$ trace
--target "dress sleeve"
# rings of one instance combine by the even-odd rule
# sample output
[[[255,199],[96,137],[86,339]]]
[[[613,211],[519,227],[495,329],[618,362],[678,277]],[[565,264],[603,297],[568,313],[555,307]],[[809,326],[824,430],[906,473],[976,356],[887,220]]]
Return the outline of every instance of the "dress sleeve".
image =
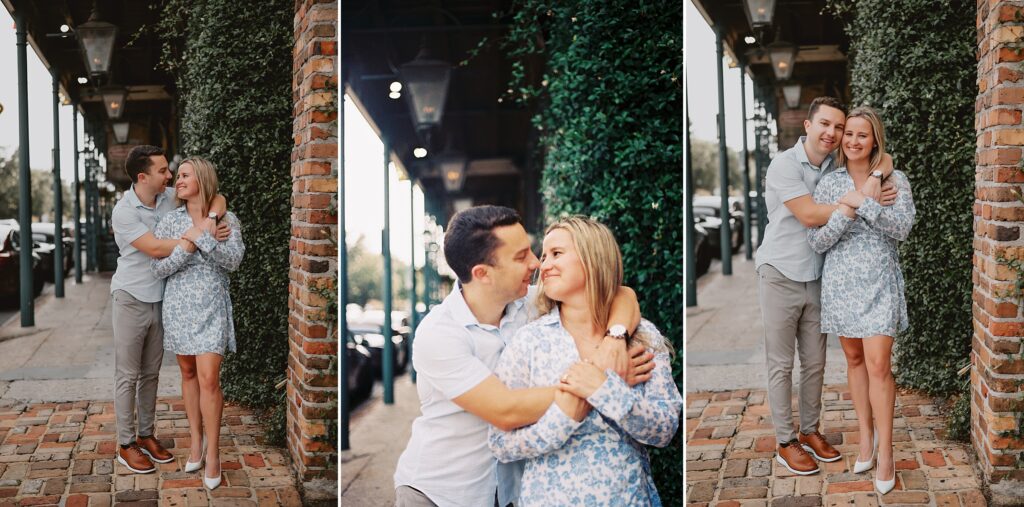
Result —
[[[854,220],[848,217],[837,209],[831,215],[827,223],[820,227],[809,227],[807,233],[807,237],[811,247],[816,253],[824,253],[837,243],[847,229]],[[821,204],[833,204],[837,201],[836,187],[837,178],[826,178],[816,189],[814,195],[815,202]]]
[[[608,373],[606,382],[586,400],[606,418],[613,421],[626,433],[641,443],[658,447],[663,447],[669,444],[676,433],[683,401],[671,373],[670,358],[668,352],[656,352],[651,379],[646,382],[630,388],[618,375]],[[659,332],[656,339],[662,339]]]
[[[155,277],[160,278],[166,278],[175,273],[185,266],[193,254],[186,252],[180,245],[175,247],[170,256],[163,258],[158,258],[151,259],[151,270]],[[167,239],[173,237],[173,215],[168,214],[158,223],[154,232],[154,236],[159,239]]]
[[[489,448],[499,461],[506,462],[532,458],[546,454],[561,448],[582,423],[576,421],[561,411],[557,404],[552,403],[544,414],[536,423],[507,432],[491,426],[489,430],[488,441]],[[524,335],[532,331],[524,327],[516,335],[512,342],[502,353],[495,374],[509,389],[515,389],[533,387],[531,376],[531,359],[532,351]]]
[[[240,222],[235,215],[228,213],[231,232],[227,240],[218,243],[208,232],[204,232],[197,246],[211,262],[229,272],[236,270],[242,261],[245,253],[245,246],[243,241]]]
[[[909,181],[902,172],[894,172],[892,176],[897,190],[896,202],[889,206],[882,206],[871,198],[867,199],[857,212],[870,227],[898,241],[905,241],[909,235],[913,225],[916,213]]]

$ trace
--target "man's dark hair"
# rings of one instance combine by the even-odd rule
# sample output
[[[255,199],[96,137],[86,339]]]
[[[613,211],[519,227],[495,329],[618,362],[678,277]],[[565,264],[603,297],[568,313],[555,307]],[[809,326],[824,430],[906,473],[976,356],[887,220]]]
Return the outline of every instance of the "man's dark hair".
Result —
[[[444,238],[444,253],[446,262],[464,284],[472,281],[471,271],[474,266],[480,264],[494,265],[493,252],[502,244],[493,232],[494,228],[522,223],[521,218],[516,211],[506,207],[486,205],[468,208],[454,215],[449,222]]]
[[[839,110],[846,114],[847,112],[847,106],[841,102],[836,98],[829,96],[821,96],[814,99],[809,107],[807,119],[809,120],[813,120],[814,116],[821,106],[828,106]]]
[[[132,183],[137,183],[139,174],[148,170],[152,162],[150,157],[156,155],[164,155],[163,149],[150,145],[140,145],[133,148],[126,157],[125,164],[125,169]]]

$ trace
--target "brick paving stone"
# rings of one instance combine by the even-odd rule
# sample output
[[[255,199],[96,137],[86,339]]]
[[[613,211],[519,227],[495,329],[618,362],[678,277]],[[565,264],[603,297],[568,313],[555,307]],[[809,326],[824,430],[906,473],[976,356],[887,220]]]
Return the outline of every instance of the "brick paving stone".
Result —
[[[822,505],[822,500],[820,496],[782,496],[773,499],[771,502],[772,507],[818,507]]]
[[[733,459],[725,461],[725,466],[722,475],[723,478],[733,478],[744,477],[746,474],[748,461],[744,459]]]

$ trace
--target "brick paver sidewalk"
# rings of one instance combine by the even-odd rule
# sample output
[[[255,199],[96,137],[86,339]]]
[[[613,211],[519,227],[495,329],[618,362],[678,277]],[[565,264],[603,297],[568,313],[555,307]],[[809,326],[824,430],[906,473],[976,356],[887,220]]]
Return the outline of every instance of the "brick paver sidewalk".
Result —
[[[133,474],[115,461],[115,416],[112,402],[87,401],[63,403],[15,404],[9,401],[0,407],[0,506],[55,505],[71,507],[94,506],[159,506],[180,507],[197,505],[250,506],[302,505],[286,450],[261,444],[263,429],[250,411],[231,405],[225,407],[221,432],[222,486],[211,492],[203,487],[200,472],[182,473],[190,442],[184,408],[181,398],[160,398],[157,407],[157,437],[176,457],[175,461],[158,466],[158,470],[150,474]]]
[[[945,419],[931,399],[908,392],[898,392],[894,428],[894,454],[898,476],[896,488],[880,499],[873,488],[874,469],[858,475],[851,472],[858,448],[857,421],[846,385],[825,387],[821,432],[843,455],[843,459],[832,463],[820,463],[822,471],[812,476],[796,476],[775,462],[775,439],[765,390],[744,390],[713,393],[687,393],[687,468],[688,502],[693,505],[730,506],[815,506],[916,504],[946,506],[986,506],[978,476],[970,461],[972,452],[967,444],[943,440]]]

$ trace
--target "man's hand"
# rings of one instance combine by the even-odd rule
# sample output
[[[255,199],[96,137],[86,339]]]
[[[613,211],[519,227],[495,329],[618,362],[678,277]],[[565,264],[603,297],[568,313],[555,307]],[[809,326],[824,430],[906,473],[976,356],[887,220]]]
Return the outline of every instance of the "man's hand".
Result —
[[[848,206],[852,208],[859,208],[862,204],[865,198],[863,194],[856,190],[851,190],[845,194],[841,197],[839,203]]]
[[[613,369],[621,378],[626,379],[629,373],[630,367],[630,354],[627,353],[626,346],[626,340],[615,339],[609,336],[605,336],[602,341],[593,357],[593,363],[603,371],[609,369]]]
[[[578,422],[583,421],[591,411],[592,407],[587,401],[560,389],[555,391],[554,399],[554,403],[569,417]]]
[[[586,398],[593,394],[607,379],[605,373],[592,363],[582,362],[577,362],[568,368],[561,378],[558,388],[566,391],[580,398]]]
[[[860,190],[861,194],[867,197],[869,197],[876,201],[880,201],[881,193],[881,180],[873,176],[869,176],[866,181],[862,186]]]
[[[223,242],[227,240],[230,236],[231,232],[231,228],[227,224],[227,223],[222,221],[221,223],[217,225],[214,234],[215,239],[219,242]]]
[[[895,203],[898,192],[895,185],[892,181],[886,181],[884,185],[881,188],[881,195],[877,202],[884,206],[890,206]],[[876,177],[871,179],[877,179]]]
[[[883,173],[883,180],[888,178],[894,170],[894,163],[892,158],[889,153],[884,153],[879,163],[875,168]]]
[[[183,238],[179,239],[179,246],[188,253],[194,253],[197,249],[196,245],[187,239],[183,237]]]
[[[643,345],[638,344],[629,349],[630,361],[630,369],[626,377],[623,377],[627,384],[631,387],[650,380],[652,372],[655,366],[654,360],[654,354],[648,353]]]

